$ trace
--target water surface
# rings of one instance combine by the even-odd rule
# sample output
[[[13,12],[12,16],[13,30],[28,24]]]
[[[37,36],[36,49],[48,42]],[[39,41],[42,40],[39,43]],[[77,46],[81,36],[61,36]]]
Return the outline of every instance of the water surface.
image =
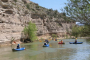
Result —
[[[69,44],[69,42],[73,42],[75,40],[73,39],[64,39],[63,42],[64,40],[65,44],[58,44],[58,41],[52,41],[54,40],[50,41],[50,46],[48,47],[41,47],[43,46],[43,42],[38,42],[23,44],[21,44],[21,47],[25,47],[26,49],[27,50],[14,52],[13,53],[12,48],[14,48],[17,46],[15,45],[7,47],[4,47],[0,48],[0,60],[90,60],[89,56],[90,58],[90,41],[88,40],[82,39],[78,39],[78,42],[83,42],[83,44]]]

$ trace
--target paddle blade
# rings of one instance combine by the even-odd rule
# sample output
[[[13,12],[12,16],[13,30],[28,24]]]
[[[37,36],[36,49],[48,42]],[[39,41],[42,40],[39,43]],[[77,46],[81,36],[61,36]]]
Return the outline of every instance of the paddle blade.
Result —
[[[15,40],[14,43],[16,44]]]
[[[38,42],[43,42],[41,40]]]

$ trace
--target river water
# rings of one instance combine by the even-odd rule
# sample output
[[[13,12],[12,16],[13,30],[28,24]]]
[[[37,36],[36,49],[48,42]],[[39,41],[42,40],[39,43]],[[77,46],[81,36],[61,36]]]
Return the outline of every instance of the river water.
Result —
[[[27,49],[23,51],[21,51],[13,52],[12,49],[13,48],[17,47],[16,46],[16,45],[5,47],[1,47],[0,50],[0,60],[90,60],[90,40],[80,39],[78,39],[78,42],[83,42],[83,44],[69,44],[69,42],[73,42],[75,40],[73,39],[64,39],[63,42],[64,40],[65,44],[58,44],[58,41],[55,41],[51,40],[50,42],[50,46],[48,47],[41,47],[43,46],[43,42],[37,42],[31,43],[21,44],[21,47],[25,47]]]

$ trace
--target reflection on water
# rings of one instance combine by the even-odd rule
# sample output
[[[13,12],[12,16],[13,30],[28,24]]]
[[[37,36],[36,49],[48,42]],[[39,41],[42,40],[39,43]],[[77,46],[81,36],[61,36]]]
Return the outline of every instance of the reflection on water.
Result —
[[[12,52],[12,48],[14,48],[17,46],[15,45],[11,46],[13,47],[9,46],[11,47],[6,47],[0,48],[0,60],[90,60],[89,55],[90,57],[90,42],[88,40],[82,39],[78,39],[78,42],[83,42],[83,44],[69,44],[69,42],[73,42],[75,40],[73,39],[64,39],[66,40],[62,40],[66,43],[64,44],[58,44],[58,41],[50,41],[50,46],[48,47],[41,47],[43,46],[43,42],[36,42],[32,43],[22,44],[21,46],[26,48],[26,50],[22,51]]]

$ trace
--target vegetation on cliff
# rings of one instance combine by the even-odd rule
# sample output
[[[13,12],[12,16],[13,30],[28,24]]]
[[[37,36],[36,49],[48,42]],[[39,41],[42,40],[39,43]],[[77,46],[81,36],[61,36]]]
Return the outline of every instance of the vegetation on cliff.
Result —
[[[57,38],[57,35],[56,34],[52,34],[52,38],[55,39]]]
[[[54,20],[57,20],[61,18],[65,19],[63,20],[67,22],[74,21],[72,20],[68,17],[67,18],[65,13],[61,13],[56,10],[50,9],[45,8],[40,6],[36,3],[31,2],[29,3],[24,4],[26,5],[27,9],[29,9],[29,11],[31,11],[31,17],[34,18],[32,16],[37,16],[39,18],[44,19],[46,17],[50,19],[57,18]]]

